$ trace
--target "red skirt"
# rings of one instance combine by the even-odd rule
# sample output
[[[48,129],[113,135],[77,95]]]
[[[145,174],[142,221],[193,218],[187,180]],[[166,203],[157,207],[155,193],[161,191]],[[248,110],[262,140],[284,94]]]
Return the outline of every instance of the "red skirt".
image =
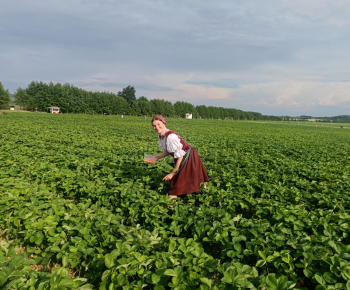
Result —
[[[180,169],[178,173],[174,175],[174,176],[171,180],[170,186],[169,195],[173,195],[177,196],[192,193],[198,192],[200,188],[200,184],[204,182],[208,182],[209,180],[206,170],[196,150],[192,146],[191,150],[190,155],[184,166]]]

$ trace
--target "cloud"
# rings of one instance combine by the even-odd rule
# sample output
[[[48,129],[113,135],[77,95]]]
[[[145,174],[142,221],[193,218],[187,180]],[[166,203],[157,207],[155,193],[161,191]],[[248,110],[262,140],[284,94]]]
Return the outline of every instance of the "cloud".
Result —
[[[240,103],[259,107],[264,111],[280,111],[284,112],[288,111],[292,113],[303,112],[303,113],[310,112],[316,113],[318,109],[313,108],[327,107],[336,108],[344,114],[350,109],[349,105],[350,97],[348,93],[350,89],[350,82],[330,82],[326,83],[322,82],[296,82],[286,82],[259,84],[245,85],[236,90],[232,91],[230,96],[234,98],[239,98]]]
[[[14,91],[20,85],[34,81],[70,83],[88,90],[111,91],[115,93],[130,84],[136,88],[138,96],[144,95],[148,98],[163,98],[173,101],[184,100],[196,104],[217,105],[257,111],[270,114],[293,113],[324,110],[344,112],[349,108],[346,92],[350,78],[349,60],[350,40],[350,6],[347,0],[310,0],[306,1],[276,0],[261,1],[225,0],[215,2],[207,0],[179,1],[152,0],[138,1],[102,0],[18,1],[3,0],[0,16],[0,31],[3,43],[0,47],[0,81]]]

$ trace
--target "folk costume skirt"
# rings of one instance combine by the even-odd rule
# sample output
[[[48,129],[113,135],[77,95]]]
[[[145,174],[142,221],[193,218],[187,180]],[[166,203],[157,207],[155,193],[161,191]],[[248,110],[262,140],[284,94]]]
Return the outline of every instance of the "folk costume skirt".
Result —
[[[206,170],[196,150],[192,146],[191,149],[190,154],[186,162],[182,168],[177,172],[171,180],[169,194],[170,195],[180,196],[185,194],[198,192],[200,188],[200,184],[204,182],[208,182],[209,180]]]

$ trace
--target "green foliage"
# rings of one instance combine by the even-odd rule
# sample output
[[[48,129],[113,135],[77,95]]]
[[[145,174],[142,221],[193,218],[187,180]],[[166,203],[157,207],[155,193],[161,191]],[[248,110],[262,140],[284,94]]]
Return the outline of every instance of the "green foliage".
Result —
[[[131,109],[129,105],[126,100],[122,97],[117,97],[115,100],[115,106],[113,112],[113,113],[122,114],[129,114],[131,113]]]
[[[1,289],[24,289],[22,290],[39,289],[45,290],[52,289],[62,290],[69,289],[92,289],[92,285],[86,284],[87,279],[83,278],[78,278],[74,279],[68,276],[68,270],[60,267],[54,268],[51,273],[47,272],[42,272],[33,270],[35,265],[37,266],[41,259],[39,258],[35,260],[29,257],[28,253],[19,251],[21,250],[13,246],[8,242],[2,241],[0,244],[0,285]]]
[[[134,87],[129,85],[121,91],[119,91],[117,95],[124,98],[127,102],[129,104],[130,108],[135,101],[136,103],[136,91]]]
[[[14,102],[18,105],[24,107],[26,107],[28,100],[28,96],[25,90],[19,87],[16,91],[14,95],[16,101]]]
[[[164,108],[166,113],[165,116],[168,117],[176,117],[176,114],[175,109],[171,102],[167,101],[165,101],[164,104]]]
[[[148,116],[152,115],[152,108],[151,104],[146,97],[142,96],[137,101],[137,103],[141,111],[142,116],[143,115],[147,115]]]
[[[140,116],[141,114],[141,110],[138,106],[137,102],[135,100],[132,105],[132,114],[136,116]]]
[[[82,282],[91,284],[93,289],[130,289],[146,287],[152,289],[346,289],[350,286],[350,245],[348,224],[350,223],[349,130],[280,125],[276,124],[205,120],[192,120],[189,128],[188,120],[168,118],[168,127],[179,133],[186,141],[197,149],[207,169],[210,180],[207,189],[201,189],[200,194],[190,194],[178,199],[176,203],[169,201],[166,195],[168,186],[162,179],[172,168],[171,159],[163,159],[155,164],[143,163],[143,155],[157,152],[157,139],[147,119],[133,117],[67,115],[29,114],[12,113],[3,118],[0,148],[2,155],[0,162],[0,229],[13,246],[26,245],[26,254],[19,260],[24,261],[30,257],[38,263],[45,265],[53,262],[63,266],[49,275],[62,275],[49,287],[72,286],[74,279],[64,278],[67,268],[76,269]],[[31,284],[32,273],[20,273],[20,283]],[[38,285],[53,278],[44,275],[34,281]],[[7,272],[0,276],[2,283],[12,283]],[[28,271],[13,264],[11,270]],[[0,257],[1,267],[9,262]]]
[[[167,116],[166,111],[165,105],[165,101],[164,100],[156,99],[152,99],[154,100],[150,100],[151,110],[152,108],[152,114],[160,114],[164,116]]]
[[[1,82],[0,83],[0,108],[7,108],[9,105],[11,99],[10,96],[9,90],[5,90]]]
[[[188,113],[193,114],[196,119],[197,112],[195,108],[192,104],[183,101],[179,101],[174,104],[174,108],[176,112],[177,115],[184,118],[187,112]]]

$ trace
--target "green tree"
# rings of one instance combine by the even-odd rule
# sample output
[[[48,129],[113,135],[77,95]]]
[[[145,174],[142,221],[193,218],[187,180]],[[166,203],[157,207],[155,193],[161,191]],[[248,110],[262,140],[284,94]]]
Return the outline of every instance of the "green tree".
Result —
[[[138,98],[137,101],[137,102],[144,101],[149,102],[149,101],[146,97],[142,96]]]
[[[28,93],[27,95],[26,90],[19,87],[16,91],[14,95],[15,99],[15,104],[20,106],[22,107],[26,107],[26,105],[28,102]]]
[[[122,97],[119,96],[116,98],[116,102],[117,114],[126,114],[124,115],[131,113],[131,109],[127,101]]]
[[[196,118],[198,114],[195,108],[192,104],[183,101],[179,101],[174,104],[174,108],[176,112],[177,115],[184,118],[187,113],[192,114],[194,115],[192,116]]]
[[[176,112],[177,116],[181,117],[185,117],[186,111],[185,105],[183,101],[179,101],[174,103],[174,108]]]
[[[138,116],[142,115],[141,114],[141,111],[136,101],[134,103],[133,101],[132,108],[132,114]]]
[[[219,111],[217,107],[212,106],[208,106],[208,109],[210,113],[209,114],[210,118],[217,119],[219,119]]]
[[[8,88],[6,91],[4,88],[1,82],[0,83],[0,108],[7,108],[9,105],[11,99],[10,94]]]
[[[159,114],[164,116],[166,114],[165,107],[165,102],[164,100],[156,99],[152,99],[154,100],[150,100],[151,105],[152,109],[152,113],[155,114]]]
[[[26,107],[32,109],[32,110],[36,109],[41,110],[46,110],[47,105],[46,98],[46,94],[47,90],[46,89],[47,85],[41,82],[32,81],[28,86],[26,90],[27,95],[28,95]]]
[[[165,111],[165,115],[168,117],[172,117],[176,116],[176,112],[174,107],[172,103],[169,101],[165,101],[164,103]]]
[[[136,101],[136,91],[134,87],[129,85],[120,92],[120,91],[116,94],[121,97],[122,97],[126,100],[130,107],[132,106],[132,103]]]
[[[137,101],[139,107],[142,115],[146,115],[148,116],[152,115],[152,108],[151,104],[147,98],[143,96],[141,96]]]
[[[208,109],[205,105],[199,105],[201,106],[197,106],[196,109],[197,112],[200,117],[205,119],[209,118],[209,114]]]

